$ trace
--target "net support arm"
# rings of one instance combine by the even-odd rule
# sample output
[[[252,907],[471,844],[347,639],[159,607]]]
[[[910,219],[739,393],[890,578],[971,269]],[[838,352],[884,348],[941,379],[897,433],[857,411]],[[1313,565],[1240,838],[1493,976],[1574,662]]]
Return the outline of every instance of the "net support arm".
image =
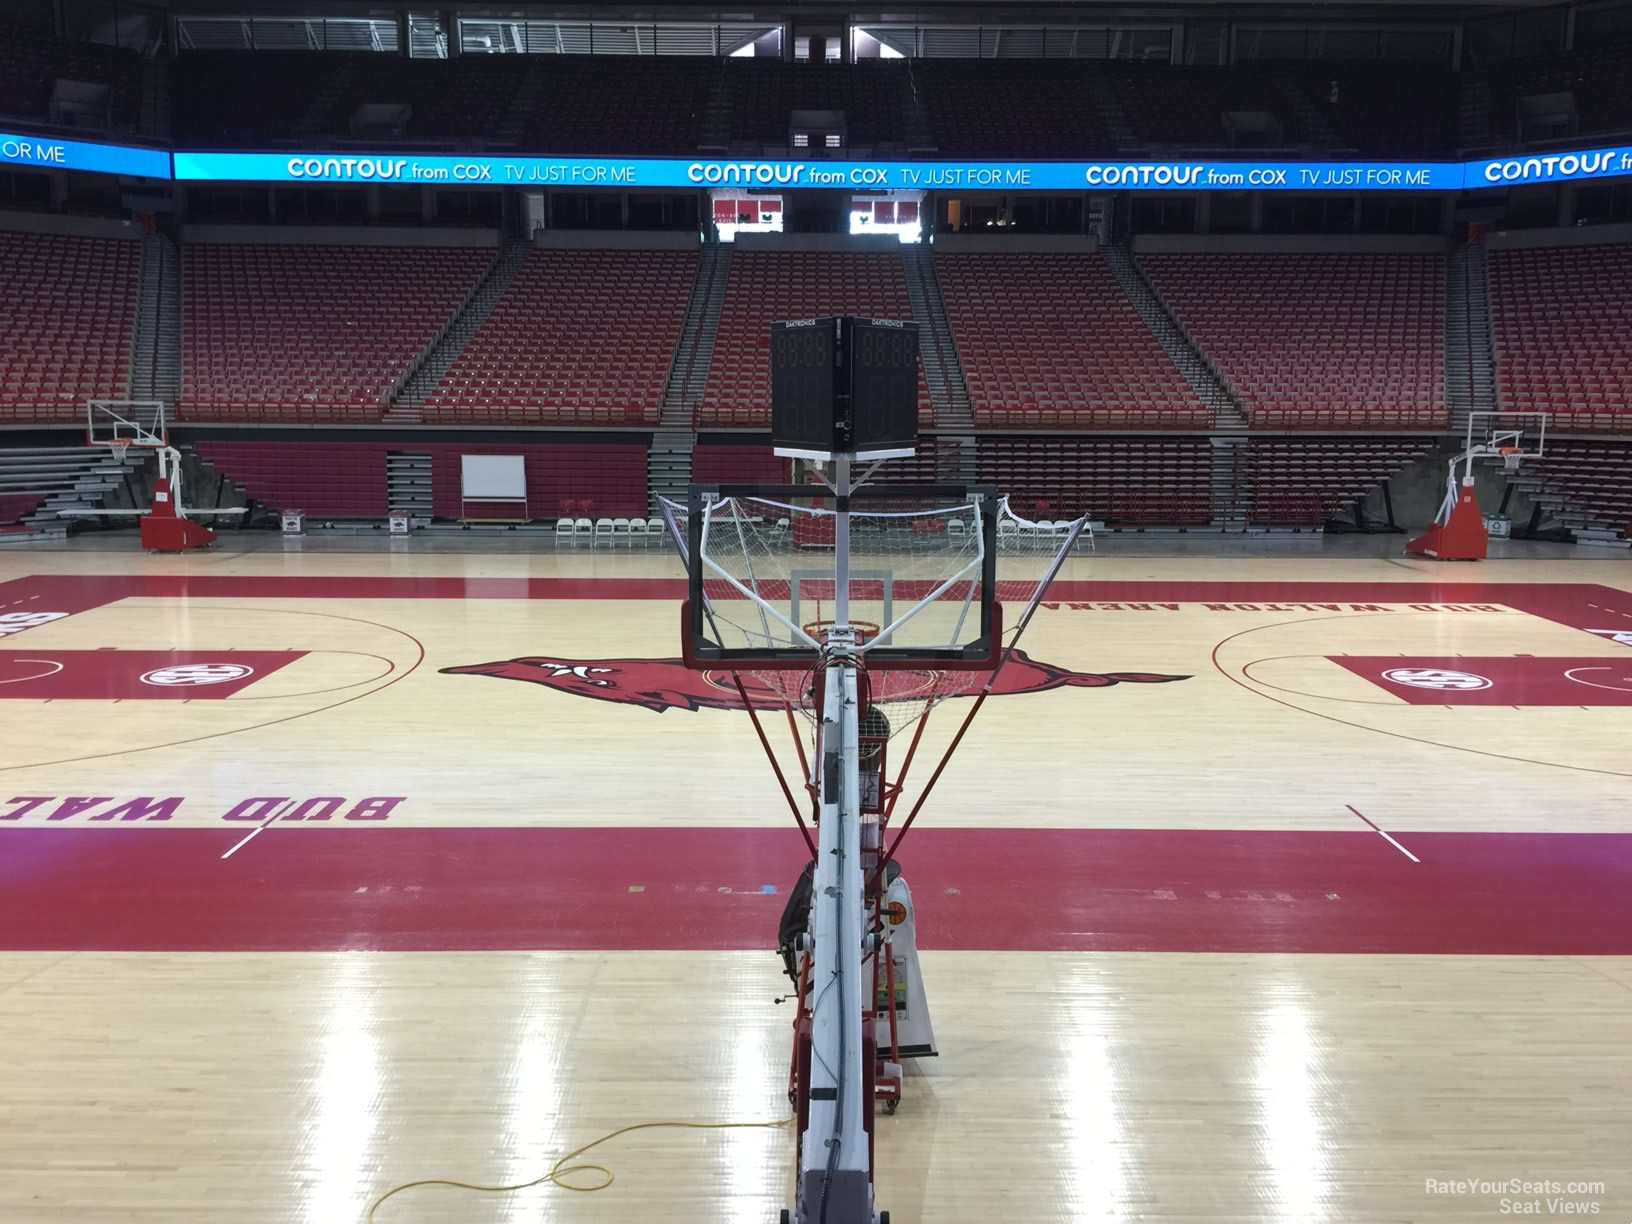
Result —
[[[905,837],[986,700],[993,690],[999,675],[1014,655],[1019,643],[1086,521],[1085,517],[1076,521],[1026,607],[1011,639],[931,775],[904,822],[879,862],[868,888],[876,887]]]
[[[817,855],[817,848],[808,826],[787,782],[779,761],[776,757],[753,704],[739,673],[731,672],[732,680],[749,715],[757,735],[806,844],[813,858]]]

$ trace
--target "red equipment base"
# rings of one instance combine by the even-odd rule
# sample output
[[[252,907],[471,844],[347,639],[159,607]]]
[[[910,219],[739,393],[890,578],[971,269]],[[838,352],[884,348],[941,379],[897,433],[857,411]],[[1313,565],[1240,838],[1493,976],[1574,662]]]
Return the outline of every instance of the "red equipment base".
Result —
[[[1408,552],[1440,560],[1484,560],[1487,555],[1488,535],[1472,486],[1463,486],[1446,523],[1431,525],[1425,533],[1406,544]]]
[[[178,515],[168,480],[159,478],[155,485],[153,504],[148,514],[140,521],[140,540],[143,548],[152,551],[177,552],[206,547],[215,541],[216,535],[212,530]]]

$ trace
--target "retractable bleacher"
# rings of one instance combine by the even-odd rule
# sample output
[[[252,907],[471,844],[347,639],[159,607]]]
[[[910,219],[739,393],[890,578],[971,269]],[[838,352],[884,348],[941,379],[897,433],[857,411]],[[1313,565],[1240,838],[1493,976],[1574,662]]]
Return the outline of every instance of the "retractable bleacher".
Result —
[[[1006,491],[1021,516],[1054,519],[1086,514],[1112,528],[1171,527],[1206,527],[1215,518],[1210,486],[1211,450],[1207,437],[1146,437],[1117,435],[1046,437],[983,435],[978,440],[978,469],[981,480]]]

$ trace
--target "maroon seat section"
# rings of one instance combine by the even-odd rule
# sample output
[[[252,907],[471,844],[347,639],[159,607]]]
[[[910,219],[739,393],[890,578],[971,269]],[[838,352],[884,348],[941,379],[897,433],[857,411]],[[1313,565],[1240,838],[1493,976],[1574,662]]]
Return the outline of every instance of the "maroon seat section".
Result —
[[[1099,428],[1207,428],[1212,415],[1192,391],[1136,311],[1102,257],[1095,253],[942,253],[935,260],[949,321],[963,365],[977,426],[1002,429]]]
[[[1599,527],[1620,532],[1632,539],[1632,443],[1616,440],[1548,438],[1545,459],[1524,461],[1525,475],[1539,477],[1546,491],[1564,496],[1563,517],[1569,527]]]
[[[243,490],[247,497],[278,510],[302,510],[310,514],[357,518],[384,517],[389,511],[386,476],[386,446],[377,442],[253,442],[202,440],[195,444],[196,453]]]
[[[3,271],[4,292],[0,292],[0,421],[84,421],[86,399],[127,397],[141,253],[138,241],[0,232],[0,267]]]
[[[1505,410],[1552,413],[1549,429],[1632,432],[1632,246],[1591,246],[1578,248],[1496,251],[1490,255],[1490,291],[1500,402]]]
[[[181,399],[178,417],[195,420],[378,422],[382,418],[393,388],[466,300],[494,256],[491,250],[465,248],[191,245],[184,248]]]
[[[1053,519],[1085,514],[1112,527],[1207,525],[1213,513],[1210,485],[1211,447],[1206,437],[1073,436],[1069,437],[984,436],[979,440],[978,467],[981,481],[1008,493],[1017,515]]]
[[[682,329],[698,260],[694,251],[534,250],[516,274],[495,307],[423,406],[423,419],[429,423],[643,426],[657,423],[664,387]]]
[[[713,354],[698,415],[699,426],[768,426],[770,413],[769,327],[774,321],[846,314],[907,321],[913,320],[902,257],[894,252],[797,253],[738,251],[732,257]],[[918,392],[920,425],[933,425],[933,412],[921,366]]]
[[[438,517],[461,517],[461,454],[524,455],[526,462],[528,514],[533,519],[555,518],[562,499],[588,501],[595,516],[646,516],[646,448],[643,441],[604,443],[517,444],[338,442],[279,442],[203,440],[196,444],[197,453],[254,500],[278,510],[302,510],[311,515],[341,518],[383,518],[391,509],[387,489],[387,453],[405,451],[432,456],[432,511]]]
[[[1254,426],[1265,428],[1372,429],[1443,428],[1447,423],[1444,389],[1445,259],[1438,255],[1386,254],[1229,254],[1144,256],[1139,259],[1149,280],[1186,331],[1239,394]]]
[[[1401,438],[1345,438],[1336,441],[1319,438],[1253,438],[1246,450],[1252,494],[1248,507],[1248,522],[1263,527],[1315,527],[1336,515],[1431,450],[1434,440],[1420,436]]]
[[[791,480],[790,461],[776,456],[769,445],[699,445],[693,451],[692,479],[699,483],[776,484]]]
[[[516,446],[505,444],[477,445],[462,443],[413,448],[431,452],[433,459],[432,490],[433,512],[437,517],[460,517],[460,454],[519,454],[525,457],[529,516],[534,519],[552,519],[561,514],[560,502],[575,499],[587,517],[646,517],[648,510],[647,475],[647,447],[642,439],[628,442],[572,443]]]
[[[45,498],[40,493],[12,493],[0,492],[0,526],[9,526],[19,523],[25,516],[33,511]]]

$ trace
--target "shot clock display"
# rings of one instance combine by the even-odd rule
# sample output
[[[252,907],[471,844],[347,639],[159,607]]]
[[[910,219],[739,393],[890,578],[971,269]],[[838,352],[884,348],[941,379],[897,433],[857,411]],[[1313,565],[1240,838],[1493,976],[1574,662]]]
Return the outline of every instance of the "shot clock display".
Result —
[[[840,316],[772,323],[771,335],[772,387],[772,441],[777,452],[804,458],[823,458],[845,454],[876,457],[913,452],[917,433],[919,342],[917,323]]]

